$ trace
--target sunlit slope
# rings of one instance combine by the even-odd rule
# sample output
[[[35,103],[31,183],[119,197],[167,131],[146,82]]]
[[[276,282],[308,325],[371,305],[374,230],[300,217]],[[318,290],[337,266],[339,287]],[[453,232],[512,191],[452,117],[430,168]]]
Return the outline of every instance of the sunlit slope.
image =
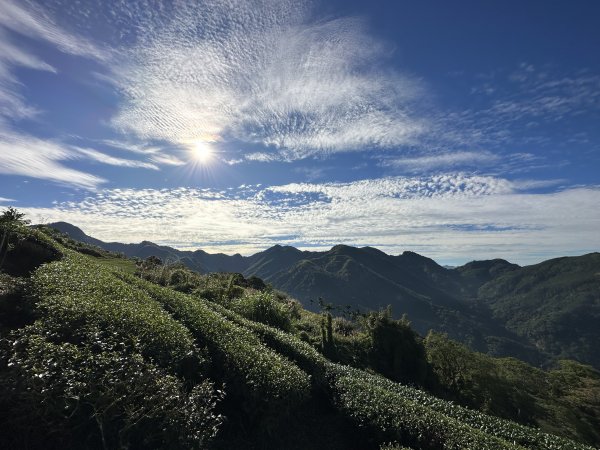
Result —
[[[307,435],[312,448],[379,448],[388,442],[414,449],[585,449],[590,447],[457,406],[365,371],[332,363],[310,345],[283,331],[244,318],[222,306],[144,281],[118,267],[55,245],[63,255],[61,259],[43,265],[32,273],[29,294],[35,309],[35,322],[8,337],[14,349],[11,370],[18,383],[28,388],[14,400],[28,400],[30,408],[39,405],[40,420],[58,426],[66,445],[96,440],[88,448],[231,448],[242,444],[250,426],[260,431],[260,441],[251,442],[247,448],[307,448]],[[349,429],[356,440],[354,447],[340,437]],[[58,448],[61,440],[48,441]]]
[[[200,302],[205,307],[212,310],[224,320],[232,323],[260,338],[267,346],[290,359],[312,376],[313,391],[326,390],[332,404],[343,414],[354,420],[357,426],[374,435],[379,442],[400,441],[414,448],[482,449],[511,448],[558,449],[566,448],[583,449],[588,447],[511,422],[482,414],[433,397],[419,390],[391,382],[383,377],[360,370],[330,362],[308,344],[289,334],[268,326],[248,320],[221,306],[207,301],[203,302],[189,296],[123,274],[119,276],[143,289],[177,316],[186,317]]]
[[[177,261],[198,272],[237,272],[258,277],[299,300],[309,309],[315,309],[319,298],[336,305],[357,307],[370,312],[391,305],[396,318],[407,313],[414,329],[424,336],[430,329],[445,333],[474,350],[500,357],[512,356],[523,360],[534,366],[553,364],[557,359],[568,358],[600,368],[600,357],[596,343],[600,338],[597,323],[600,318],[599,278],[600,260],[598,253],[550,260],[533,266],[521,267],[500,259],[475,261],[453,269],[444,268],[429,258],[407,251],[394,257],[371,247],[355,248],[340,244],[324,252],[301,251],[292,247],[278,245],[248,257],[237,255],[209,254],[202,251],[182,251],[145,241],[139,244],[106,243],[86,235],[78,228],[66,223],[51,224],[78,240],[142,259],[154,254],[164,261]]]

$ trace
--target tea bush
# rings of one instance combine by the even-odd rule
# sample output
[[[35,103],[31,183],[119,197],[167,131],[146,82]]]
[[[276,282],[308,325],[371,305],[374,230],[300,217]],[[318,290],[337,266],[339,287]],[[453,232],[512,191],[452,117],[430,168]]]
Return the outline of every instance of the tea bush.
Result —
[[[207,307],[206,303],[188,295],[173,291],[133,277],[122,274],[122,278],[144,289],[149,295],[160,303],[193,332],[195,337],[207,347],[215,358],[222,360],[225,365],[224,375],[229,382],[254,401],[262,403],[285,401],[284,403],[296,403],[307,397],[310,384],[310,377],[289,360],[265,346],[252,332],[229,321],[222,315]]]
[[[221,396],[207,380],[187,390],[182,381],[147,361],[138,353],[132,353],[116,340],[105,340],[93,346],[51,342],[54,336],[46,334],[37,326],[23,328],[5,342],[0,355],[0,364],[4,366],[0,376],[4,388],[0,400],[0,415],[3,431],[0,435],[0,444],[5,448],[182,448],[203,448],[219,429],[222,419],[214,410]]]
[[[88,342],[96,335],[116,334],[129,347],[139,342],[142,355],[157,362],[162,367],[179,369],[191,359],[198,358],[199,354],[190,331],[164,310],[144,292],[118,279],[109,270],[94,262],[85,256],[69,251],[63,260],[43,266],[32,277],[32,293],[38,299],[37,306],[42,326],[66,341],[76,343]]]
[[[248,319],[278,328],[284,331],[291,331],[291,319],[290,314],[284,304],[276,300],[272,292],[266,292],[256,291],[247,293],[239,299],[231,302],[231,309],[232,309]]]

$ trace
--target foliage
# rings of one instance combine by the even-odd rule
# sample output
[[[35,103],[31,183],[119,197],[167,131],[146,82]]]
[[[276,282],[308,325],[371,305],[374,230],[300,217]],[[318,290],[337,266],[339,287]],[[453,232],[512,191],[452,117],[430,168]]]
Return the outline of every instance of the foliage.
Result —
[[[191,330],[198,341],[206,345],[216,359],[222,360],[226,367],[223,374],[229,382],[239,389],[243,394],[253,399],[256,404],[271,402],[275,404],[282,400],[293,403],[301,400],[306,397],[309,385],[309,376],[285,358],[265,347],[255,335],[208,308],[204,302],[193,297],[154,285],[132,277],[123,276],[121,277],[142,288]]]
[[[464,448],[505,448],[509,448],[513,445],[534,449],[592,449],[590,447],[531,428],[465,408],[433,396],[422,391],[399,384],[378,376],[342,366],[332,365],[329,370],[337,374],[336,385],[341,405],[361,423],[367,426],[375,426],[388,436],[397,434],[400,438],[390,437],[386,440],[396,439],[405,444],[401,434],[406,432],[406,427],[419,443],[416,448],[432,448],[422,442],[423,436],[432,435],[436,441],[449,439],[442,448]],[[489,435],[501,439],[500,443],[489,439]],[[482,432],[486,434],[487,438],[481,437]],[[404,422],[404,426],[399,425]]]
[[[11,330],[21,328],[33,322],[35,317],[31,300],[27,295],[28,285],[28,280],[23,278],[12,277],[7,274],[0,273],[0,338]]]
[[[36,225],[35,228],[51,238],[63,247],[80,253],[99,258],[118,258],[124,261],[124,255],[104,250],[97,246],[87,243],[78,241],[73,239],[68,235],[57,230],[49,226],[41,225]]]
[[[35,296],[39,299],[37,305],[41,322],[45,328],[68,342],[80,343],[90,341],[97,333],[108,334],[116,333],[128,346],[133,347],[139,339],[142,354],[162,366],[180,369],[187,365],[189,360],[198,358],[198,351],[189,330],[175,320],[144,292],[116,278],[108,270],[85,257],[71,252],[63,260],[41,267],[32,278],[32,289]]]
[[[401,446],[399,444],[395,443],[386,443],[382,445],[379,450],[411,450],[407,447]]]
[[[516,449],[520,447],[493,435],[481,432],[458,420],[435,411],[398,394],[365,373],[341,366],[330,368],[336,376],[334,386],[340,407],[359,423],[366,427],[375,428],[381,439],[393,439],[413,447],[428,449],[438,448],[459,449],[466,448],[489,449]]]
[[[323,354],[331,356],[335,354],[335,346],[333,336],[333,321],[331,313],[327,312],[327,313],[322,314],[321,325],[321,347]]]
[[[107,249],[117,249],[146,258],[152,251],[166,262],[171,259],[199,271],[236,271],[258,277],[301,300],[310,309],[309,301],[320,296],[336,303],[373,310],[392,304],[396,314],[407,313],[415,330],[424,335],[431,329],[442,332],[476,350],[496,356],[514,356],[536,366],[550,364],[556,359],[570,358],[600,368],[598,345],[598,303],[600,259],[597,253],[571,258],[558,258],[535,266],[521,267],[502,260],[475,261],[453,269],[441,267],[432,260],[411,252],[393,256],[369,247],[359,249],[346,246],[337,246],[326,252],[302,252],[294,248],[277,246],[250,257],[182,251],[145,242],[129,245],[94,240],[75,227],[63,223],[54,225],[85,241],[99,243]],[[188,283],[174,284],[167,280],[161,284],[188,293],[196,292],[200,297],[225,304],[231,298],[239,298],[245,288],[270,289],[233,282],[234,290],[230,293],[218,278],[233,279],[233,274],[204,275],[191,278],[187,272]],[[330,311],[335,316],[342,312]],[[577,334],[572,331],[577,324]]]
[[[3,225],[11,224],[14,225],[26,225],[30,223],[30,220],[24,219],[25,215],[24,213],[21,213],[13,207],[8,207],[0,216],[0,224]]]
[[[60,258],[61,254],[55,242],[44,234],[27,226],[30,221],[23,219],[24,215],[13,208],[8,208],[0,217],[0,270],[12,275],[20,276],[27,275],[42,264]]]
[[[0,361],[2,430],[0,437],[6,448],[156,448],[202,448],[214,435],[223,419],[214,410],[221,396],[203,374],[207,361],[187,329],[177,322],[147,295],[113,276],[109,270],[85,256],[62,248],[63,259],[40,267],[25,284],[26,288],[11,300],[9,312],[13,313],[24,306],[33,306],[25,322],[14,324],[14,316],[0,315],[1,326],[14,330],[3,343]],[[28,230],[31,235],[44,241],[40,230]],[[6,305],[6,294],[2,299],[2,305]]]
[[[237,312],[248,319],[278,328],[285,331],[291,331],[291,312],[288,306],[276,300],[272,292],[256,291],[246,293],[238,300],[231,302],[231,309]]]
[[[106,339],[92,345],[80,346],[69,343],[53,344],[53,337],[43,334],[38,327],[24,329],[9,340],[4,347],[1,360],[8,369],[1,372],[2,383],[7,387],[0,399],[3,432],[0,437],[6,448],[73,448],[77,447],[98,448],[202,448],[215,434],[223,419],[213,411],[220,396],[207,381],[194,386],[188,393],[181,381],[148,362],[138,353],[131,353],[116,339]]]
[[[421,339],[411,327],[406,317],[399,320],[392,319],[391,308],[377,312],[372,312],[364,319],[366,331],[369,338],[370,344],[367,351],[370,364],[376,371],[395,381],[423,386],[430,384],[429,368],[427,363],[424,346]]]
[[[393,382],[385,378],[346,366],[331,363],[310,345],[289,334],[268,326],[247,320],[219,305],[207,303],[210,308],[220,312],[231,320],[253,331],[270,347],[291,359],[311,375],[316,388],[330,392],[340,413],[354,419],[358,425],[366,428],[365,433],[375,433],[380,442],[395,440],[415,448],[438,448],[436,443],[442,442],[443,448],[470,448],[514,448],[551,449],[591,449],[586,446],[505,420],[474,411],[435,397],[420,390]],[[424,436],[431,436],[431,442]]]
[[[406,319],[394,320],[389,310],[366,315],[354,321],[306,312],[284,296],[238,274],[198,275],[179,265],[141,262],[136,276],[109,264],[105,255],[93,257],[66,249],[37,230],[25,229],[59,252],[63,259],[37,267],[30,278],[0,277],[0,387],[0,445],[7,448],[252,448],[479,449],[586,449],[590,447],[435,397],[405,383],[430,386],[431,369],[438,377],[442,394],[475,407],[512,418],[537,418],[542,426],[594,442],[593,426],[600,376],[590,367],[568,361],[547,372],[510,359],[495,359],[473,353],[440,335],[430,334],[423,342]],[[549,388],[559,403],[546,403],[540,392]],[[533,397],[533,407],[518,415],[514,409]],[[22,320],[10,322],[13,312],[28,305]],[[560,420],[583,427],[573,430],[557,425]],[[209,299],[199,296],[203,292],[212,294]],[[547,412],[541,424],[539,411]],[[571,415],[584,416],[578,423]],[[538,391],[528,391],[538,382]],[[354,367],[332,361],[350,362]],[[303,341],[294,333],[304,333]]]
[[[532,367],[521,361],[511,358],[493,358],[485,354],[471,352],[464,346],[438,333],[430,332],[425,340],[428,360],[437,376],[443,395],[490,414],[511,419],[523,423],[542,427],[546,430],[585,442],[594,443],[600,442],[600,432],[598,428],[598,418],[600,414],[600,373],[592,368],[573,361],[562,361],[557,368],[547,371]]]

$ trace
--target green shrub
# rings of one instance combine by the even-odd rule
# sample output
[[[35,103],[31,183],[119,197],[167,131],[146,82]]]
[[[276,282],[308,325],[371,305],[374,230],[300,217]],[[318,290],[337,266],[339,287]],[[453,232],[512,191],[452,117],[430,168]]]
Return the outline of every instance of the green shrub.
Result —
[[[224,364],[223,375],[231,388],[235,388],[255,405],[266,405],[271,403],[271,407],[276,408],[281,405],[291,406],[306,399],[310,385],[310,377],[289,360],[268,348],[250,331],[233,323],[207,306],[205,301],[146,282],[121,273],[122,278],[142,288],[153,298],[161,304],[192,331],[197,340],[208,348],[215,360],[220,361]]]
[[[401,446],[400,444],[394,443],[385,443],[380,446],[379,450],[412,450],[407,447]]]
[[[17,329],[33,322],[35,318],[32,301],[27,294],[28,279],[12,277],[6,274],[0,273],[0,337],[10,330]]]
[[[434,397],[420,390],[397,383],[378,375],[370,374],[358,369],[331,363],[312,346],[296,337],[270,326],[250,320],[218,304],[199,300],[196,304],[217,314],[213,318],[213,322],[219,322],[218,318],[226,318],[231,324],[235,323],[246,338],[252,341],[257,337],[270,348],[292,360],[312,377],[314,393],[327,396],[342,417],[350,418],[378,443],[394,441],[413,448],[428,449],[517,449],[522,448],[541,449],[591,449],[586,446],[505,420],[483,414]],[[185,314],[191,318],[198,315],[191,306],[194,300],[187,296],[189,312]],[[173,302],[173,296],[163,289],[164,302]],[[198,322],[198,327],[188,326],[199,332],[205,327]],[[174,311],[181,308],[172,304],[170,308]],[[161,289],[153,285],[150,290]]]
[[[275,299],[271,292],[267,292],[255,291],[257,292],[248,293],[238,300],[231,303],[231,309],[232,309],[248,319],[278,328],[285,331],[290,331],[291,327],[291,320],[289,312],[285,305]]]
[[[382,311],[369,313],[364,320],[370,344],[367,350],[370,367],[390,379],[399,382],[427,386],[430,382],[430,371],[426,357],[425,349],[422,340],[412,328],[405,317],[399,320],[393,320],[390,309]]]
[[[12,275],[19,276],[24,276],[28,275],[42,264],[62,258],[62,254],[57,243],[41,232],[33,228],[27,227],[27,223],[20,218],[14,219],[21,214],[14,211],[15,212],[0,214],[0,270]]]
[[[442,448],[447,449],[517,449],[521,447],[475,429],[466,424],[430,409],[392,391],[386,389],[376,379],[361,371],[342,366],[332,365],[329,368],[339,407],[355,420],[358,425],[374,431],[380,441],[396,440],[412,447],[426,449]]]
[[[214,410],[220,396],[207,381],[202,382],[188,391],[180,380],[145,360],[139,353],[132,353],[117,340],[109,339],[91,345],[80,346],[69,343],[58,344],[50,341],[55,336],[47,336],[37,327],[27,327],[14,335],[3,347],[0,356],[0,378],[3,388],[0,398],[0,446],[7,448],[126,448],[134,449],[153,448],[202,448],[216,433],[223,420]]]
[[[312,375],[313,382],[318,391],[327,390],[342,414],[352,417],[358,425],[366,427],[382,442],[399,441],[414,448],[446,448],[491,449],[511,448],[593,450],[587,446],[506,420],[484,414],[435,397],[421,390],[394,382],[383,377],[346,366],[331,363],[312,346],[296,337],[269,326],[248,320],[219,305],[208,302],[207,305],[227,318],[256,333],[267,345],[296,362],[299,366]]]
[[[115,335],[131,348],[139,343],[142,355],[157,362],[161,366],[178,370],[199,356],[192,335],[185,327],[174,319],[144,292],[120,280],[111,274],[108,269],[94,262],[89,258],[69,251],[63,260],[43,266],[32,276],[32,292],[37,301],[37,308],[42,326],[62,340],[75,343],[88,343],[98,335]]]
[[[420,390],[399,384],[377,375],[370,374],[351,368],[335,365],[331,365],[328,370],[339,375],[330,375],[331,379],[338,380],[341,374],[348,373],[347,377],[352,382],[365,385],[366,389],[376,388],[382,392],[381,398],[387,396],[388,400],[382,401],[383,405],[387,401],[395,402],[397,398],[407,400],[433,413],[455,420],[464,425],[522,447],[541,450],[545,449],[556,450],[562,449],[577,450],[593,450],[592,447],[550,434],[503,419],[481,413],[435,397]],[[356,403],[358,417],[360,417],[360,403]],[[349,400],[354,402],[352,393],[346,395]],[[466,448],[481,448],[476,446]],[[360,390],[360,386],[353,388]],[[386,439],[397,439],[392,437]],[[358,380],[363,379],[362,383]],[[338,384],[337,389],[341,388]]]

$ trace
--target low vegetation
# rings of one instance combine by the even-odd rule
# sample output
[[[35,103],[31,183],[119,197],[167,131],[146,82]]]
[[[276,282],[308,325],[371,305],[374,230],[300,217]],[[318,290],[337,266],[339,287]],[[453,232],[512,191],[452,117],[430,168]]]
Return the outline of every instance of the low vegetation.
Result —
[[[498,359],[475,353],[436,332],[422,338],[412,328],[407,318],[393,319],[390,309],[366,314],[338,314],[324,302],[322,314],[306,311],[296,302],[256,278],[248,279],[238,274],[199,275],[177,264],[165,264],[157,258],[132,261],[90,246],[80,245],[44,228],[30,228],[14,210],[0,220],[2,272],[0,276],[0,448],[242,448],[387,449],[588,449],[598,444],[600,375],[592,368],[567,360],[548,372],[512,359]]]

